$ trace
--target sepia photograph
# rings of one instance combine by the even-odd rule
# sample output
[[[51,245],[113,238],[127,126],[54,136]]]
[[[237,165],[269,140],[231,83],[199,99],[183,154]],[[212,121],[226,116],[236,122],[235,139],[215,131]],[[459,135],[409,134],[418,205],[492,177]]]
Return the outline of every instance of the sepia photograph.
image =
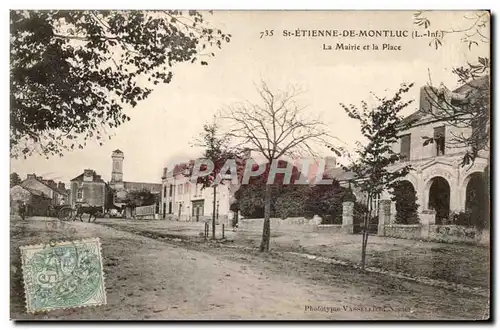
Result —
[[[16,321],[174,321],[321,321],[491,321],[491,186],[490,171],[491,11],[485,10],[40,10],[10,9],[9,13],[10,205],[10,319]]]

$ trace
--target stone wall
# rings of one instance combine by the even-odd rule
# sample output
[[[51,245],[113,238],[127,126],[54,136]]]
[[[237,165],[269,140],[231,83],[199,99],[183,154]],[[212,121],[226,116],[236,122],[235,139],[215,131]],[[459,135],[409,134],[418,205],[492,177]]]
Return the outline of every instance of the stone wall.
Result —
[[[329,224],[325,224],[323,225],[317,225],[316,227],[316,231],[322,233],[344,233],[344,231],[342,225]]]
[[[468,227],[453,225],[431,225],[429,230],[429,234],[428,239],[434,241],[444,242],[449,243],[460,242],[477,244],[476,243],[489,243],[489,230],[482,232],[477,229],[473,227]]]
[[[292,217],[285,219],[275,218],[271,218],[270,221],[271,231],[275,230],[278,231],[282,230],[286,231],[307,232],[311,232],[316,231],[318,226],[321,222],[320,218],[307,219],[303,217]],[[257,219],[240,219],[238,222],[238,228],[241,230],[258,231],[262,231],[264,219],[261,218]]]
[[[390,225],[385,225],[384,232],[385,230],[385,236],[390,237],[408,239],[421,239],[421,231],[422,225],[409,225],[393,224]]]
[[[454,225],[435,225],[435,211],[431,210],[424,210],[419,215],[420,224],[412,225],[404,225],[391,223],[392,218],[388,207],[380,207],[379,220],[378,236],[384,236],[397,238],[454,243],[461,243],[480,244],[482,245],[489,244],[489,230],[485,230],[483,234],[477,228]],[[390,201],[380,201],[381,205],[384,203]],[[385,222],[389,219],[389,223]]]

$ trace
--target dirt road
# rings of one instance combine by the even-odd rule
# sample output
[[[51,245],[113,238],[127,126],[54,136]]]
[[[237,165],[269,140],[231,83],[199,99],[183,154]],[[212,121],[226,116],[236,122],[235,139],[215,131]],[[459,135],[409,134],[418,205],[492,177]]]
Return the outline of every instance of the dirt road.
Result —
[[[11,318],[16,319],[192,319],[200,320],[221,319],[391,319],[480,319],[489,317],[486,298],[469,295],[463,295],[415,283],[402,281],[382,276],[359,274],[351,269],[328,265],[321,265],[311,261],[274,254],[265,255],[220,248],[201,243],[192,246],[166,242],[133,234],[96,224],[74,222],[70,224],[74,230],[49,228],[47,220],[15,221],[11,223]],[[20,267],[19,246],[47,242],[52,239],[71,239],[98,236],[101,240],[108,305],[104,306],[55,311],[30,315],[25,312],[24,297]]]

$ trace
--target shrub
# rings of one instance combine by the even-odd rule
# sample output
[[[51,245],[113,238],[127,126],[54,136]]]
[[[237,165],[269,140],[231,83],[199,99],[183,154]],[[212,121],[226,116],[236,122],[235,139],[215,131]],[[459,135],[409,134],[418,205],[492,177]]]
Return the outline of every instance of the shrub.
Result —
[[[416,192],[412,185],[407,181],[399,181],[392,186],[392,201],[396,201],[396,213],[395,222],[399,224],[418,224],[419,222],[417,210],[418,210],[417,197]]]
[[[470,227],[475,227],[481,231],[485,226],[484,216],[481,215],[481,214],[468,211],[469,212],[452,212],[450,215],[450,222],[456,225]]]

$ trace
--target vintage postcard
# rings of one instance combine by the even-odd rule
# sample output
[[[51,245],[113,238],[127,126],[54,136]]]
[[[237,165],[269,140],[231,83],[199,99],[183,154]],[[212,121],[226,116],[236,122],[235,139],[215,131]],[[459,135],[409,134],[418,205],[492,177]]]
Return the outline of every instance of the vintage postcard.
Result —
[[[491,14],[487,10],[333,11],[61,10],[10,10],[10,145],[11,319],[24,320],[490,320],[490,120]]]

